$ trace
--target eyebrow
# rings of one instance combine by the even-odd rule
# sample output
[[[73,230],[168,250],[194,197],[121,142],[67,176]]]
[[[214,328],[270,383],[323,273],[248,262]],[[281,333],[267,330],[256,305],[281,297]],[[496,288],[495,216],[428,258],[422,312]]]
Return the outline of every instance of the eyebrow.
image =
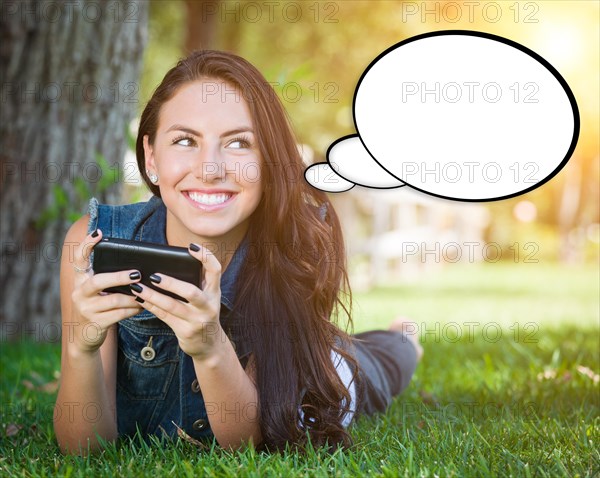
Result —
[[[198,137],[203,137],[202,133],[194,130],[194,129],[184,126],[185,125],[174,124],[166,130],[167,133],[173,131],[180,131],[188,133]],[[254,133],[252,128],[246,126],[242,126],[225,132],[220,135],[221,138],[241,133],[246,132]]]

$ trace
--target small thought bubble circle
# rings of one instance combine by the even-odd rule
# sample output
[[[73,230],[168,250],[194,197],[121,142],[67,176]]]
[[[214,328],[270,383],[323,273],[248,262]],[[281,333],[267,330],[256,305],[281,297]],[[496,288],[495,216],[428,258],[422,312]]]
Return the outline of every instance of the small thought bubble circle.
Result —
[[[578,107],[573,93],[559,72],[538,54],[512,40],[486,33],[463,30],[445,30],[415,36],[390,47],[373,60],[362,75],[355,90],[353,106],[354,123],[358,134],[342,138],[332,144],[328,151],[328,162],[341,177],[353,183],[372,188],[386,188],[408,186],[434,196],[461,201],[488,201],[504,199],[528,192],[547,182],[563,168],[573,153],[579,135],[580,123]],[[383,169],[376,172],[377,164]]]
[[[338,175],[330,164],[326,163],[315,163],[305,170],[304,174],[306,181],[314,187],[321,190],[329,192],[344,192],[353,188],[355,184]]]
[[[378,164],[364,147],[357,135],[350,135],[339,139],[330,146],[327,152],[328,163],[332,166],[337,175],[357,185],[364,185],[371,188],[395,188],[404,186],[405,184],[387,172]]]

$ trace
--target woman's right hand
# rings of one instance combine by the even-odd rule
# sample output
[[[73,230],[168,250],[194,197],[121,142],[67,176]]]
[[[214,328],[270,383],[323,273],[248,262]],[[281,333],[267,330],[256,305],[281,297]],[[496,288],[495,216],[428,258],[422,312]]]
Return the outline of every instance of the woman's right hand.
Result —
[[[135,315],[143,309],[133,296],[117,293],[106,293],[102,291],[110,287],[135,283],[139,281],[141,277],[138,270],[127,270],[111,273],[93,274],[90,265],[90,256],[94,246],[102,239],[102,233],[97,229],[94,233],[88,234],[84,240],[74,251],[73,264],[75,269],[73,287],[71,296],[72,304],[72,320],[70,332],[74,346],[81,352],[92,352],[98,350],[104,341],[110,327],[121,320]]]

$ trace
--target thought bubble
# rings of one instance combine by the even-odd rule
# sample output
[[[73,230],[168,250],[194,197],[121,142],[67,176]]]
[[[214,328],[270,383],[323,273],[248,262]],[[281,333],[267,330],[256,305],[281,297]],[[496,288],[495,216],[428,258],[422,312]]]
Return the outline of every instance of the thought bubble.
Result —
[[[499,36],[473,31],[449,30],[429,33],[412,37],[385,50],[365,70],[356,87],[353,106],[354,122],[358,135],[341,138],[329,147],[327,160],[335,172],[348,181],[372,188],[409,186],[433,196],[462,201],[488,201],[504,199],[528,192],[544,184],[562,169],[575,150],[580,128],[579,113],[574,95],[558,71],[538,54],[515,42]],[[327,190],[327,185],[312,184],[317,188]],[[379,172],[374,171],[377,164],[383,169]]]
[[[353,188],[355,184],[339,176],[328,163],[317,163],[306,169],[304,175],[308,183],[318,189],[329,192],[343,192]]]
[[[355,184],[362,185],[373,188],[393,188],[405,186],[405,184],[387,172],[378,164],[364,147],[357,135],[351,135],[339,139],[330,146],[327,153],[328,162],[339,176]]]

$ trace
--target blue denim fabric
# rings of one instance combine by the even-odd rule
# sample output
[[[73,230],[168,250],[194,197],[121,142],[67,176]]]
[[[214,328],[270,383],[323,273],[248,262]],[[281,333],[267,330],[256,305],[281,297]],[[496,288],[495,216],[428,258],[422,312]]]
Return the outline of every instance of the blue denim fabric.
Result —
[[[208,419],[205,402],[196,380],[192,359],[179,348],[176,336],[168,326],[146,310],[118,323],[117,400],[118,436],[134,436],[138,427],[144,440],[150,435],[177,437],[177,426],[197,440],[209,440],[214,437]],[[394,331],[376,330],[353,335],[351,347],[342,344],[357,360],[359,365],[356,416],[383,412],[391,402],[392,398],[406,388],[416,368],[416,349],[404,335]],[[94,197],[89,204],[90,218],[88,232],[100,228],[105,236],[166,244],[166,208],[160,198],[153,196],[148,202],[117,206],[101,205]],[[245,368],[250,351],[247,345],[236,336],[240,325],[230,313],[235,299],[236,279],[246,256],[248,245],[244,240],[236,251],[221,278],[221,303],[220,322],[233,345],[243,367]],[[150,344],[156,353],[152,360],[145,360],[140,352]],[[322,218],[327,214],[322,209]]]
[[[118,323],[117,388],[116,392],[118,436],[134,436],[138,427],[144,439],[151,434],[160,436],[164,434],[175,438],[178,427],[197,440],[209,440],[214,437],[209,422],[203,397],[197,382],[192,359],[179,348],[177,338],[169,327],[145,309],[138,314]],[[89,209],[90,219],[88,227],[89,232],[99,228],[104,236],[162,244],[166,244],[166,208],[160,198],[154,196],[148,202],[119,206],[102,205],[94,198],[90,200]],[[234,324],[229,315],[235,296],[235,283],[246,253],[247,246],[244,241],[234,254],[221,279],[221,306],[220,323],[233,344],[241,364],[245,367],[249,352],[241,341],[236,341]],[[140,351],[150,344],[155,353],[151,360],[145,360]]]

